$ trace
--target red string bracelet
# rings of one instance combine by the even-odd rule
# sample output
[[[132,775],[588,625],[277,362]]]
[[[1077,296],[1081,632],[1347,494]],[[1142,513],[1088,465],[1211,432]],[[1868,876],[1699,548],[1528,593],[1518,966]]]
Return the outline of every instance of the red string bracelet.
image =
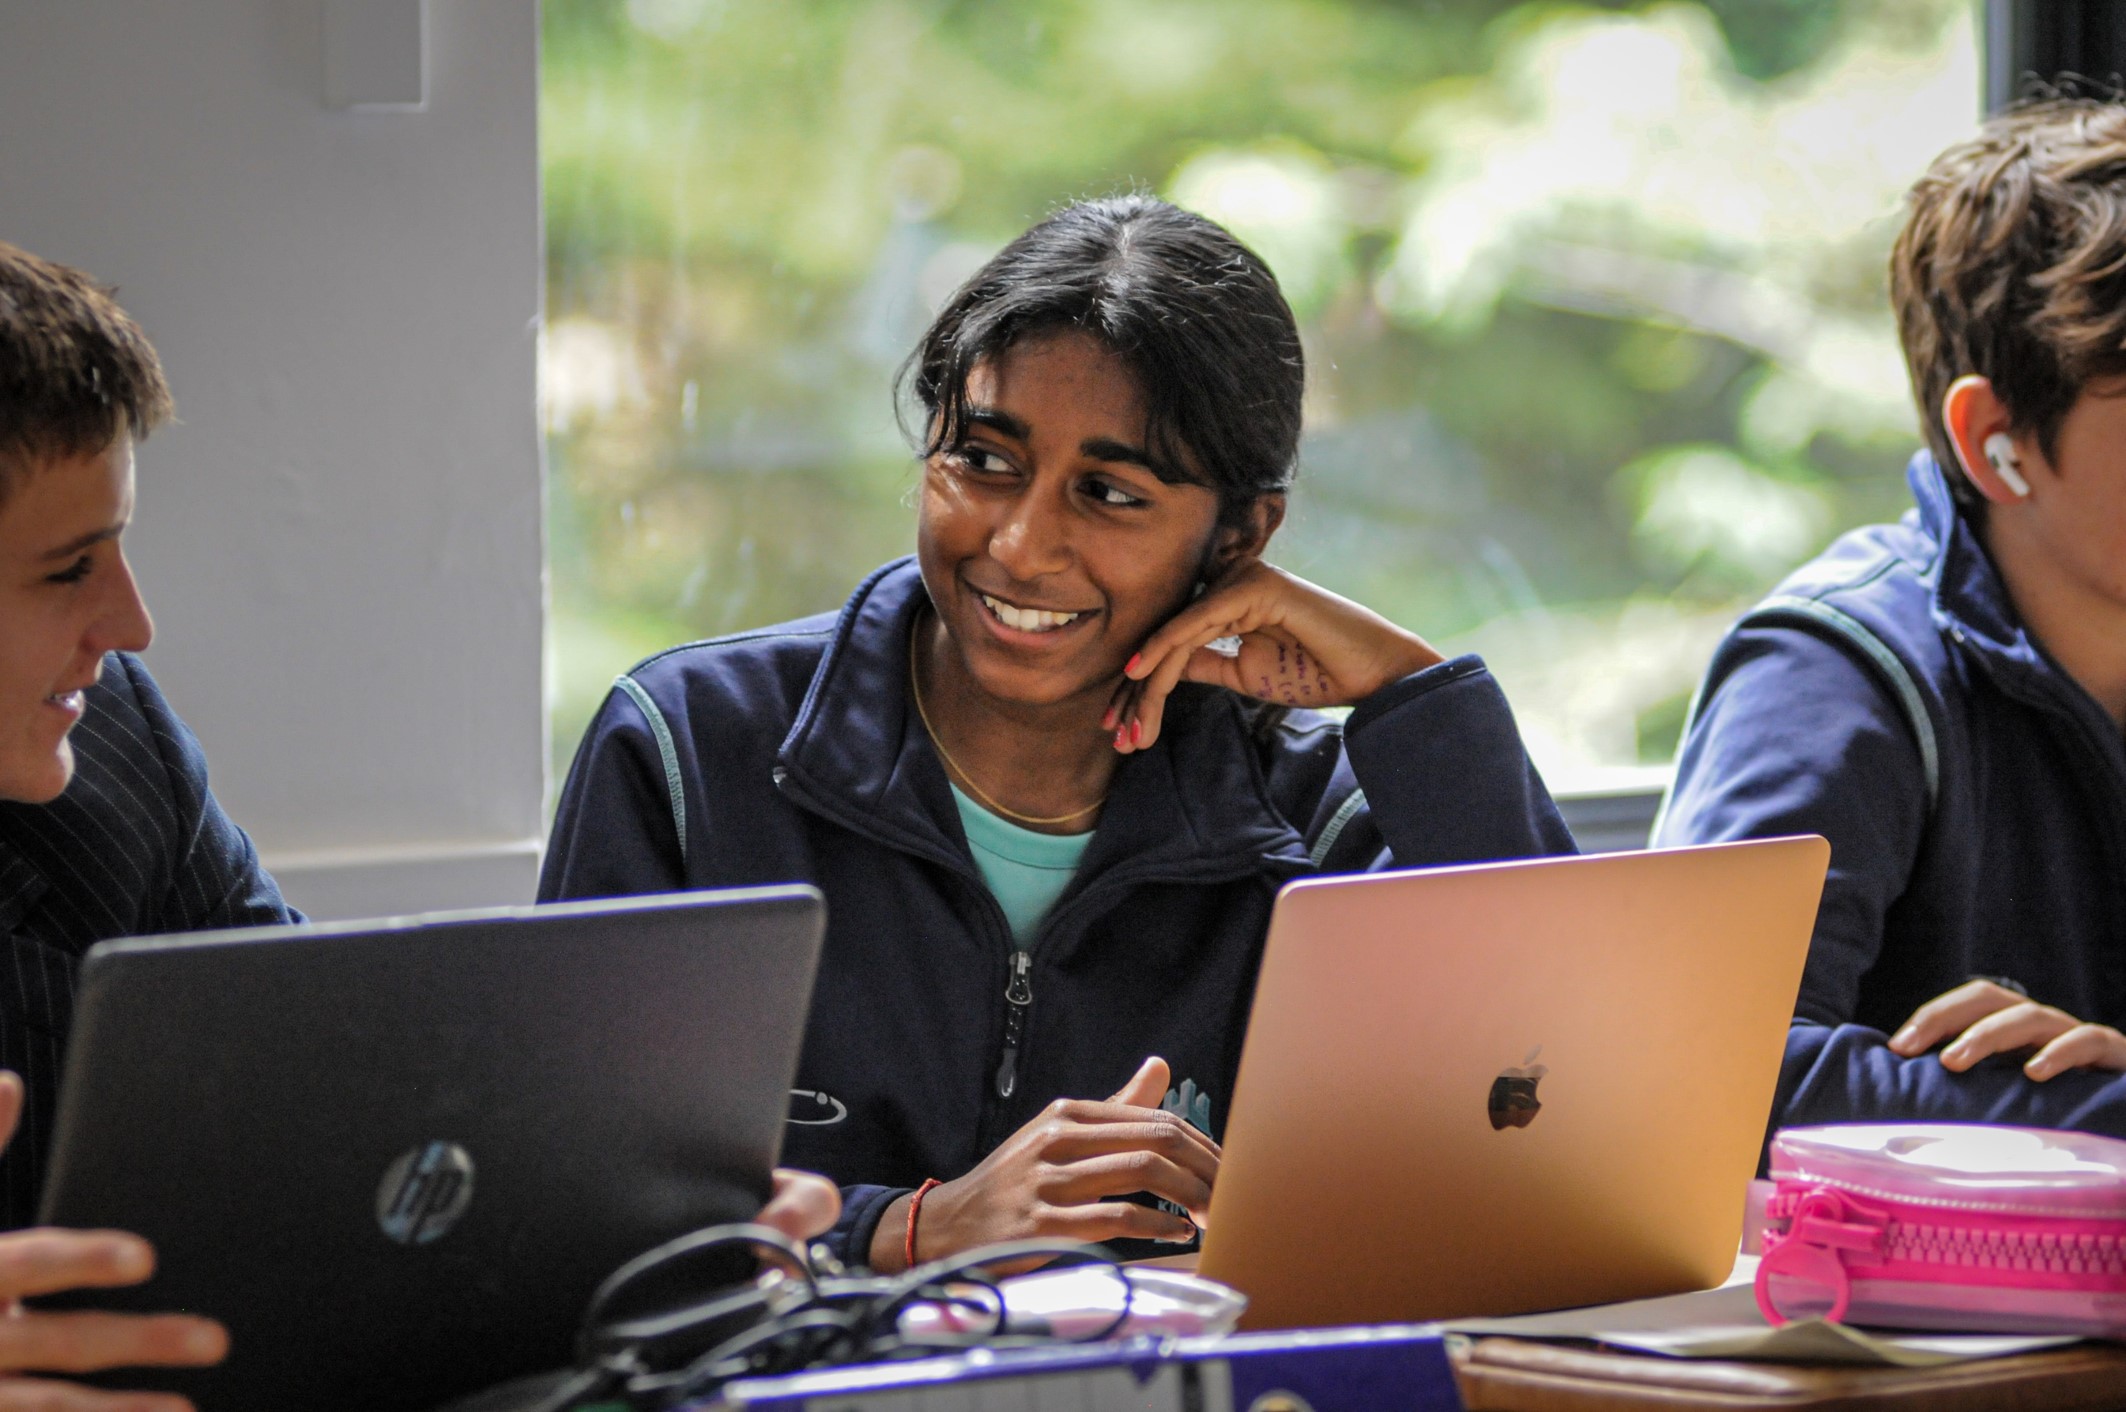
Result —
[[[938,1178],[928,1178],[913,1193],[907,1216],[904,1246],[905,1268],[912,1269],[917,1265],[916,1244],[917,1226],[920,1210],[925,1197],[931,1190],[942,1184]]]

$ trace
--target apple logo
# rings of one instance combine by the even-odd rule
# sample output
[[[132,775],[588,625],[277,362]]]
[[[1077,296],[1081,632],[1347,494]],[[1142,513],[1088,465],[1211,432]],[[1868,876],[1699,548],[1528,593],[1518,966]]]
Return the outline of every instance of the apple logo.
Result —
[[[1522,1065],[1504,1069],[1494,1080],[1489,1093],[1488,1114],[1493,1130],[1502,1130],[1508,1127],[1526,1128],[1542,1109],[1536,1086],[1547,1072],[1546,1066],[1535,1063],[1542,1047],[1538,1045],[1530,1051]]]

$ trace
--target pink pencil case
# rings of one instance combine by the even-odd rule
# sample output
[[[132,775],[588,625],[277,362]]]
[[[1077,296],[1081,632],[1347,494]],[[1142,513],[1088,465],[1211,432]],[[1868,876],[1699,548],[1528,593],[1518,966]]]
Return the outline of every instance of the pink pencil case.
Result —
[[[1804,1316],[1899,1328],[2126,1337],[2126,1142],[2078,1132],[1977,1125],[1822,1125],[1782,1130],[1771,1142],[1770,1181],[1757,1183],[1751,1206],[1763,1250],[1754,1287],[1759,1308],[1774,1326]]]

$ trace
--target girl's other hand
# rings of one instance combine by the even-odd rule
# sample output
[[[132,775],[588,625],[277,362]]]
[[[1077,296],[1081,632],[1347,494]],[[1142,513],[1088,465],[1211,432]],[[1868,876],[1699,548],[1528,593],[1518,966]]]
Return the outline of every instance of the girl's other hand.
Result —
[[[1171,1077],[1165,1060],[1154,1057],[1146,1061],[1123,1089],[1106,1101],[1057,1099],[964,1176],[933,1188],[923,1199],[916,1236],[916,1261],[925,1263],[998,1242],[1037,1238],[1092,1242],[1116,1239],[1191,1240],[1208,1206],[1221,1155],[1217,1144],[1178,1116],[1157,1107]],[[883,1215],[871,1251],[873,1269],[896,1272],[905,1266],[906,1196]],[[1193,1218],[1121,1198],[1145,1192],[1188,1210]]]
[[[1182,680],[1210,684],[1276,704],[1314,708],[1355,704],[1402,678],[1444,660],[1427,642],[1366,608],[1253,557],[1237,561],[1198,598],[1155,632],[1129,664],[1103,724],[1114,731],[1116,749],[1126,752],[1147,748],[1158,739],[1167,697]],[[1236,655],[1211,650],[1209,644],[1224,638],[1238,638]]]

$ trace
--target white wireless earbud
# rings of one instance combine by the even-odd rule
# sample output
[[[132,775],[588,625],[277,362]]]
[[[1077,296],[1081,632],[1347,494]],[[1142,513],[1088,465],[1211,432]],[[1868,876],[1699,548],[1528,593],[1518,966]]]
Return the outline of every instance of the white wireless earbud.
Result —
[[[1985,457],[1999,478],[2017,498],[2030,496],[2030,486],[2020,473],[2017,457],[2011,437],[2005,433],[1995,433],[1987,438],[1983,444]]]

